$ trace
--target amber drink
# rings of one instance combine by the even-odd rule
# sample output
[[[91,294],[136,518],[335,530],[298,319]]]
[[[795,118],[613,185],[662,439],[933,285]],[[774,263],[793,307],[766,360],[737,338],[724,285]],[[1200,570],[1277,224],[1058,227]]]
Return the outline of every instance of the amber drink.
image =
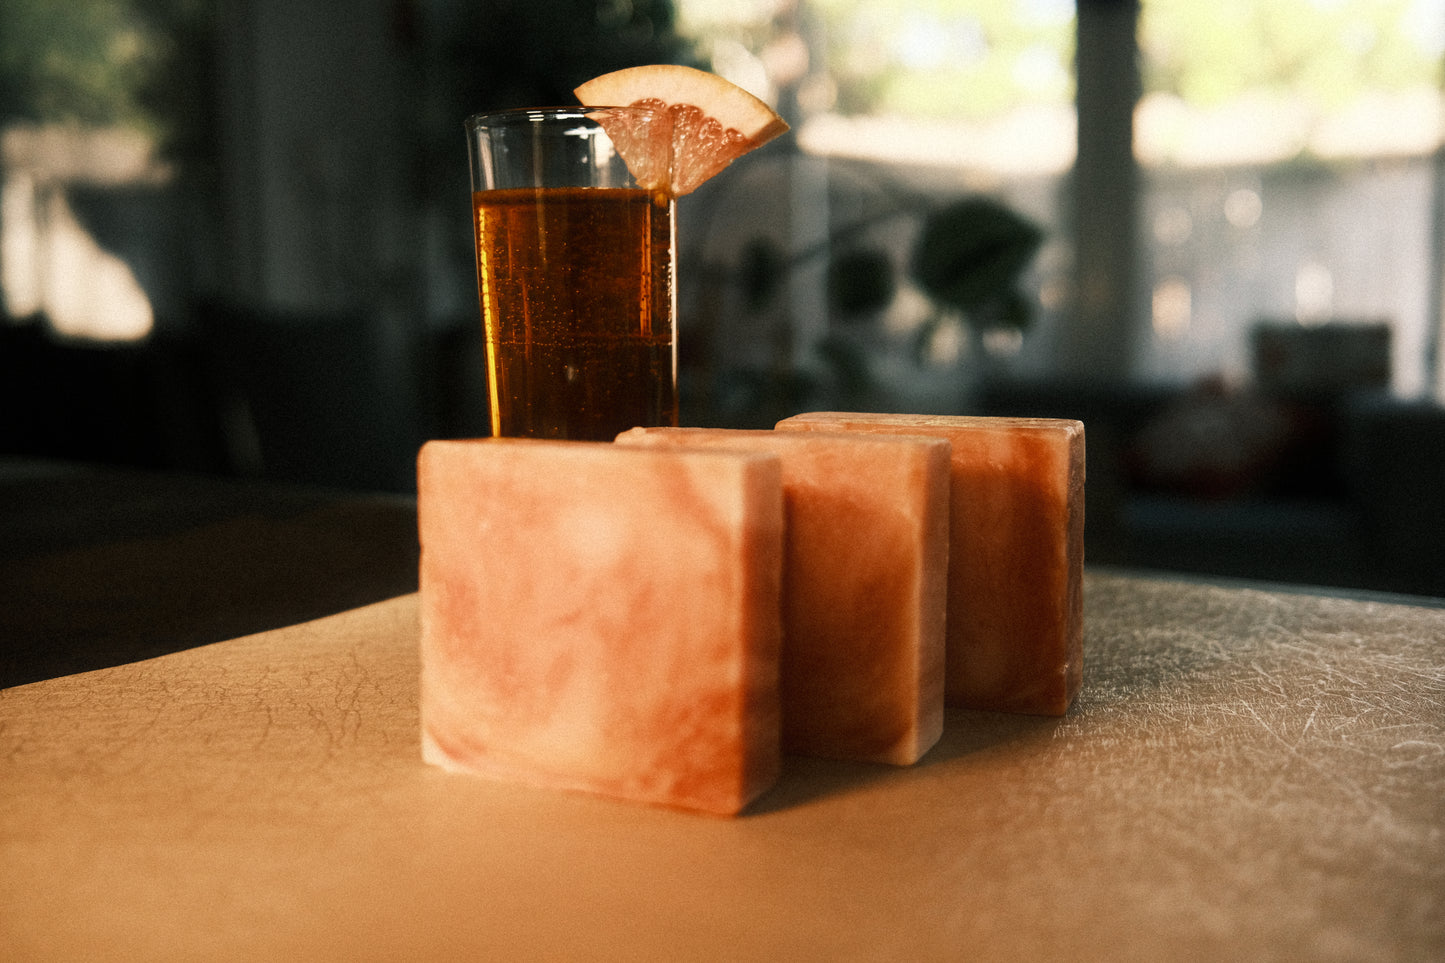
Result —
[[[491,433],[495,436],[609,440],[630,427],[677,424],[673,199],[638,187],[590,110],[522,111],[473,118],[468,122],[473,167],[473,217],[480,310],[484,330]]]

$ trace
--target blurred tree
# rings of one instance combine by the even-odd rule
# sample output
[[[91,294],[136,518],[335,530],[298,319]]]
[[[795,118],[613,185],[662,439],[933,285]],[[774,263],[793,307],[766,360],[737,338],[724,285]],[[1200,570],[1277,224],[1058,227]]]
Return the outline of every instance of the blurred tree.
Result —
[[[136,129],[153,137],[166,151],[194,156],[209,149],[209,65],[214,59],[214,1],[208,0],[7,0],[0,7],[0,125],[15,122],[55,123]]]
[[[1029,104],[1068,105],[1073,99],[1074,2],[1070,0],[803,0],[824,25],[826,71],[834,88],[834,110],[845,115],[901,115],[923,118],[988,119]],[[1363,90],[1438,84],[1439,59],[1445,38],[1445,4],[1432,0],[1143,0],[1139,43],[1145,55],[1147,90],[1174,94],[1200,105],[1210,105],[1260,87],[1291,90],[1331,107]],[[698,24],[703,42],[742,45],[761,57],[768,34],[761,29],[779,3],[719,4],[714,0],[680,0],[686,22]]]
[[[56,121],[60,123],[115,124],[155,131],[164,124],[150,98],[162,85],[162,76],[178,50],[176,27],[194,24],[210,4],[197,0],[23,0],[6,0],[0,7],[0,120]]]
[[[62,4],[53,0],[8,0],[0,6],[0,119],[101,124],[122,123],[140,126],[151,120],[137,97],[138,90],[155,65],[155,49],[150,35],[130,4],[111,0],[74,0]]]
[[[1147,0],[1141,8],[1140,43],[1145,55],[1145,90],[1175,95],[1201,106],[1213,106],[1253,90],[1300,95],[1323,107],[1337,106],[1365,90],[1395,90],[1410,86],[1438,84],[1442,43],[1445,39],[1445,6],[1436,0],[1272,0],[1268,3],[1257,0]]]
[[[1073,2],[1064,0],[810,0],[826,23],[828,69],[837,88],[837,109],[844,114],[896,114],[919,117],[976,119],[995,116],[1030,103],[1069,103],[1072,96]]]

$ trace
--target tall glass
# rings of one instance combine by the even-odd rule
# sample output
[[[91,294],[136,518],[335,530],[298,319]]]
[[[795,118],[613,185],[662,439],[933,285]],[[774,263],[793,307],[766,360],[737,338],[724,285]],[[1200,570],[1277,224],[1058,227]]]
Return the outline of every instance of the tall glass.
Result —
[[[521,109],[474,116],[466,121],[471,166],[473,219],[480,309],[484,329],[492,435],[608,441],[627,428],[677,424],[674,199],[639,186],[607,132],[633,137],[664,117],[640,108]]]

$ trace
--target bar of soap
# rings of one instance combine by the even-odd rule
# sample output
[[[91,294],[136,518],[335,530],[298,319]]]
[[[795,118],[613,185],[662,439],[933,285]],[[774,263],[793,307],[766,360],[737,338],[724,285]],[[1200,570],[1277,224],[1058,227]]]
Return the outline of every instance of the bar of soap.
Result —
[[[427,442],[417,458],[420,565],[422,755],[431,764],[499,779],[723,815],[737,814],[776,780],[780,766],[778,683],[783,517],[780,459],[761,453],[650,451],[597,442],[487,439]]]
[[[783,749],[794,753],[840,759],[906,765],[916,762],[940,737],[943,724],[944,625],[948,542],[948,442],[937,438],[867,437],[856,434],[801,434],[760,430],[640,428],[619,434],[616,443],[657,447],[695,446],[731,450],[774,451],[781,459],[785,512],[785,549],[783,571],[783,640],[780,681]]]
[[[1064,715],[1081,686],[1083,651],[1082,574],[1083,570],[1085,450],[1083,423],[1058,419],[821,412],[799,415],[777,423],[778,430],[926,434],[946,438],[952,444],[950,566],[948,582],[946,702],[963,707],[1045,715]]]

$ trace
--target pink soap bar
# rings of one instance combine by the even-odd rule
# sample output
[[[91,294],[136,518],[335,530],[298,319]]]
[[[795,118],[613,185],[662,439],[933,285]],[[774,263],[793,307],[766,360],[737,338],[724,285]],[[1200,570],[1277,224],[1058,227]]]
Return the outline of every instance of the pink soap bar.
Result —
[[[774,451],[781,459],[786,522],[783,579],[783,640],[780,681],[783,749],[801,754],[901,765],[913,764],[940,738],[943,722],[944,625],[948,540],[948,443],[941,439],[691,428],[638,428],[618,436],[617,443],[658,447],[697,446],[744,451]]]
[[[766,454],[642,450],[604,443],[489,439],[427,442],[417,459],[420,562],[422,752],[426,761],[452,770],[723,815],[736,814],[776,780],[780,764],[778,685],[783,517],[780,459]]]
[[[778,430],[926,434],[948,439],[952,445],[950,569],[948,583],[946,698],[950,705],[1044,715],[1064,715],[1081,686],[1083,649],[1082,581],[1084,545],[1085,426],[1074,420],[822,412],[795,416],[777,424]]]

